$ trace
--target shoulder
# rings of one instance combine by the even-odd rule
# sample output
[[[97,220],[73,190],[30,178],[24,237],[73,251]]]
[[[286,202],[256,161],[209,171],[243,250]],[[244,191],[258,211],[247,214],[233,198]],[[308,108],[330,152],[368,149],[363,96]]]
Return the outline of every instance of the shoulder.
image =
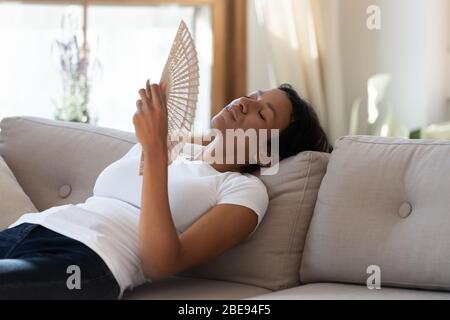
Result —
[[[252,210],[257,216],[258,220],[257,225],[253,232],[257,229],[266,213],[269,203],[269,198],[266,187],[260,179],[250,174],[232,173],[227,177],[219,188],[217,204],[232,204],[244,206]]]
[[[262,216],[265,212],[268,206],[269,199],[266,187],[260,179],[250,174],[230,173],[226,177],[218,187],[218,203],[232,203],[244,205],[255,211],[258,215]]]
[[[249,174],[244,174],[235,172],[231,172],[225,176],[222,182],[223,187],[224,186],[231,185],[237,186],[235,185],[240,185],[245,187],[248,188],[254,189],[262,192],[267,193],[267,190],[265,184],[257,177],[253,175]]]

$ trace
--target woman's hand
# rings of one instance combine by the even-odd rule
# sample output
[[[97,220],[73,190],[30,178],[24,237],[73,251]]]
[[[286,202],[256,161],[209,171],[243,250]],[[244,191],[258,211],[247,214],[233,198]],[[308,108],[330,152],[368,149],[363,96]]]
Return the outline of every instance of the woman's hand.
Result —
[[[165,98],[158,84],[151,84],[150,86],[149,80],[147,80],[145,89],[143,88],[138,91],[140,98],[136,103],[137,109],[133,117],[133,121],[137,138],[141,145],[145,154],[167,156],[167,141],[168,127],[167,110],[165,102]]]

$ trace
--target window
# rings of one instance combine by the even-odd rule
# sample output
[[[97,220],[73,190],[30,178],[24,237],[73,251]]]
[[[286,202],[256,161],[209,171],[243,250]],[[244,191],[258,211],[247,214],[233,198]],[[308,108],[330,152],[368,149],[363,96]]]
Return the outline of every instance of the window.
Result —
[[[184,7],[168,6],[148,7],[134,6],[130,7],[116,6],[99,6],[95,5],[89,8],[88,15],[89,41],[94,45],[99,38],[99,46],[98,55],[103,66],[101,78],[93,89],[92,105],[97,108],[100,116],[98,125],[133,130],[131,119],[133,114],[136,110],[135,102],[139,97],[136,90],[143,87],[147,78],[158,83],[180,20],[184,19],[193,34],[198,51],[200,68],[200,90],[198,108],[195,128],[207,128],[209,124],[210,112],[212,40],[210,22],[210,13],[208,7]]]
[[[198,111],[194,128],[199,130],[208,128],[210,116],[212,46],[211,21],[209,6],[123,6],[91,5],[88,10],[88,42],[91,49],[91,57],[96,57],[101,65],[93,75],[89,104],[91,117],[98,119],[97,125],[125,130],[133,132],[132,115],[136,111],[135,102],[139,97],[136,91],[143,86],[148,77],[154,82],[158,82],[180,20],[184,19],[193,34],[199,54],[201,78]],[[1,116],[24,114],[53,118],[55,103],[59,103],[62,94],[61,81],[57,66],[58,62],[58,53],[50,55],[50,50],[56,39],[60,38],[61,31],[60,27],[62,15],[70,13],[75,21],[79,21],[81,30],[83,10],[81,6],[55,5],[42,4],[34,5],[9,3],[1,5],[0,16],[1,26],[2,49],[0,84],[3,92],[0,99],[2,107]]]
[[[52,99],[58,98],[61,93],[60,80],[54,63],[50,57],[51,46],[55,38],[59,36],[60,18],[68,7],[64,5],[24,5],[16,3],[0,3],[0,117],[19,115],[27,115],[53,118],[53,112]],[[81,16],[81,6],[73,12]]]
[[[98,119],[97,125],[133,131],[132,116],[135,111],[135,103],[138,98],[137,90],[144,85],[146,78],[158,82],[180,20],[185,20],[195,39],[199,56],[201,77],[198,111],[194,128],[198,131],[209,127],[210,118],[228,102],[238,96],[246,93],[245,52],[245,0],[141,0],[137,1],[119,0],[84,0],[87,5],[86,23],[83,24],[83,1],[50,0],[40,3],[23,0],[21,1],[0,1],[0,119],[7,116],[28,115],[54,119],[55,108],[62,98],[62,81],[58,66],[58,58],[54,40],[61,38],[61,17],[70,12],[79,22],[79,39],[83,39],[82,26],[86,26],[92,57],[97,57],[102,67],[93,75],[89,101],[91,117]]]

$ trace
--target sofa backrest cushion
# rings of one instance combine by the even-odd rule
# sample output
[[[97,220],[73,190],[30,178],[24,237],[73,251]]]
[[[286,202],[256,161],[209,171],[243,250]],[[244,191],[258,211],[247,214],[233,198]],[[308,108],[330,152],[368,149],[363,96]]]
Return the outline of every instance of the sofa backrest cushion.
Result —
[[[9,168],[1,156],[0,157],[0,193],[1,197],[0,206],[0,231],[5,229],[22,215],[25,213],[38,212],[29,198],[24,192],[14,176],[13,172]]]
[[[135,134],[118,130],[103,128],[80,123],[66,122],[33,117],[8,117],[2,119],[0,126],[0,154],[13,172],[24,191],[29,197],[39,211],[55,206],[71,203],[78,203],[86,200],[92,193],[96,178],[104,168],[124,155],[136,142]]]
[[[183,272],[179,275],[238,282],[266,288],[272,290],[278,290],[298,285],[300,280],[298,273],[306,234],[315,204],[319,187],[326,170],[329,154],[307,151],[281,161],[278,173],[271,175],[258,175],[266,186],[269,196],[269,206],[265,216],[260,225],[253,235],[237,246],[210,262]]]
[[[376,276],[368,280],[370,284],[380,275],[381,285],[429,289],[450,289],[450,141],[426,140],[413,140],[360,136],[350,136],[339,139],[332,154],[327,171],[319,191],[317,202],[307,237],[300,273],[302,283],[319,282],[347,282],[365,284],[371,275]]]

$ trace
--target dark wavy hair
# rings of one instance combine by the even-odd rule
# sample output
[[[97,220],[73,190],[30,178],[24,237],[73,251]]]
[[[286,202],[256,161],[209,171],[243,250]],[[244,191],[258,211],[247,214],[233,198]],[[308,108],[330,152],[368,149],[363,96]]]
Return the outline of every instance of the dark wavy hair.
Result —
[[[280,132],[279,141],[279,157],[280,161],[284,159],[304,151],[316,151],[320,152],[331,153],[333,148],[326,134],[319,121],[317,114],[311,104],[301,97],[295,89],[289,84],[282,84],[277,88],[286,94],[292,105],[292,114],[293,120],[288,127]],[[244,168],[243,172],[251,172],[261,167],[257,164],[250,164]],[[270,151],[270,144],[267,149]]]

